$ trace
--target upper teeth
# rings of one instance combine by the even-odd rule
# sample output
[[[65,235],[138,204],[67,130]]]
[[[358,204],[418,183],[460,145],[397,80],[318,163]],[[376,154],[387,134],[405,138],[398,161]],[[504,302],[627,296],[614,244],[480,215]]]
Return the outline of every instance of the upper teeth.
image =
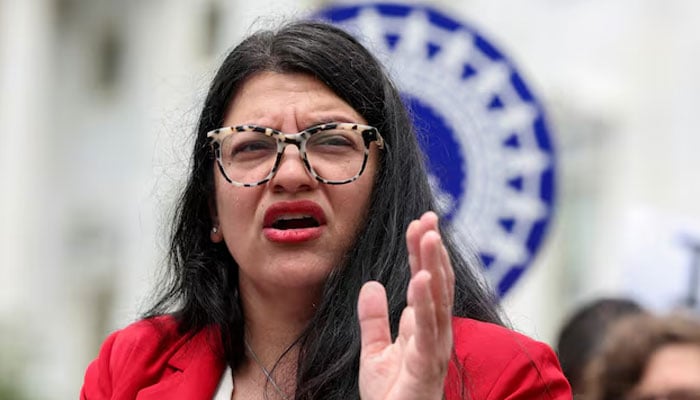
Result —
[[[282,216],[276,219],[279,221],[284,220],[291,220],[308,218],[312,218],[311,216],[307,215],[285,215],[287,216]]]

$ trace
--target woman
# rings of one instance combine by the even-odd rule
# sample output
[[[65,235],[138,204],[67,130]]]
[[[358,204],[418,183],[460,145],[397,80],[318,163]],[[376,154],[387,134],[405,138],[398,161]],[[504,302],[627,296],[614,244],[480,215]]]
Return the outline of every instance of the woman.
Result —
[[[420,150],[400,96],[375,58],[352,37],[326,23],[299,22],[251,35],[229,54],[212,82],[198,125],[191,173],[177,212],[171,246],[169,278],[157,303],[145,319],[111,335],[87,371],[82,393],[82,399],[293,399],[546,399],[570,399],[570,392],[551,348],[503,328],[495,303],[445,231],[440,229]]]
[[[700,400],[700,322],[697,317],[681,315],[661,316],[646,314],[640,314],[627,317],[617,323],[609,334],[601,352],[593,361],[586,375],[587,389],[585,399],[590,400]]]

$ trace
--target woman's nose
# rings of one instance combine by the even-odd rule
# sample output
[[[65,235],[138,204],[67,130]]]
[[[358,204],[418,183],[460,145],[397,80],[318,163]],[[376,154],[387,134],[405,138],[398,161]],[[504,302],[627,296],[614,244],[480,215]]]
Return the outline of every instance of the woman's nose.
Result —
[[[276,191],[298,192],[299,191],[310,190],[320,184],[309,172],[301,155],[299,148],[293,144],[288,144],[283,151],[280,162],[276,171],[270,182],[271,187]]]

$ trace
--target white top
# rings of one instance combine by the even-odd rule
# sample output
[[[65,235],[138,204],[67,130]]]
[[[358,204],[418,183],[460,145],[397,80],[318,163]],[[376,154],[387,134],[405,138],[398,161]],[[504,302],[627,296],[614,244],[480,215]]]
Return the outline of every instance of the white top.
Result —
[[[234,386],[231,367],[228,365],[221,379],[216,392],[212,400],[230,400],[232,396],[233,392]]]

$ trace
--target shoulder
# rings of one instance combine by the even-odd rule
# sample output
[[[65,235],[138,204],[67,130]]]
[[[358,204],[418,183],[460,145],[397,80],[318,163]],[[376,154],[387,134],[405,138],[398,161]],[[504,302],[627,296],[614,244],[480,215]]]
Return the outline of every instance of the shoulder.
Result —
[[[502,326],[464,318],[453,318],[453,331],[456,355],[461,364],[463,377],[461,381],[466,383],[466,387],[475,399],[528,399],[532,398],[553,399],[571,399],[570,388],[562,372],[557,358],[550,346]],[[460,379],[455,375],[457,371],[451,371],[454,379]]]
[[[81,398],[99,399],[118,398],[129,398],[141,389],[154,384],[177,372],[180,364],[186,364],[191,356],[187,350],[201,352],[212,347],[204,347],[198,342],[212,338],[205,332],[195,334],[179,332],[177,320],[171,316],[160,316],[138,321],[109,335],[102,345],[97,357],[87,368],[81,393]]]
[[[109,336],[114,338],[121,344],[145,344],[145,345],[176,339],[181,336],[178,332],[179,325],[176,319],[170,315],[164,315],[140,320],[114,332]]]
[[[154,362],[160,353],[166,352],[184,339],[187,335],[179,333],[177,320],[170,316],[161,316],[138,321],[109,335],[102,345],[98,358],[107,357],[110,361],[110,366],[113,367],[140,359],[142,363]]]
[[[500,362],[525,352],[548,353],[553,352],[546,343],[536,341],[529,337],[503,326],[471,319],[454,317],[453,322],[453,331],[456,350],[458,354],[477,359],[483,357],[495,362],[494,357]]]

